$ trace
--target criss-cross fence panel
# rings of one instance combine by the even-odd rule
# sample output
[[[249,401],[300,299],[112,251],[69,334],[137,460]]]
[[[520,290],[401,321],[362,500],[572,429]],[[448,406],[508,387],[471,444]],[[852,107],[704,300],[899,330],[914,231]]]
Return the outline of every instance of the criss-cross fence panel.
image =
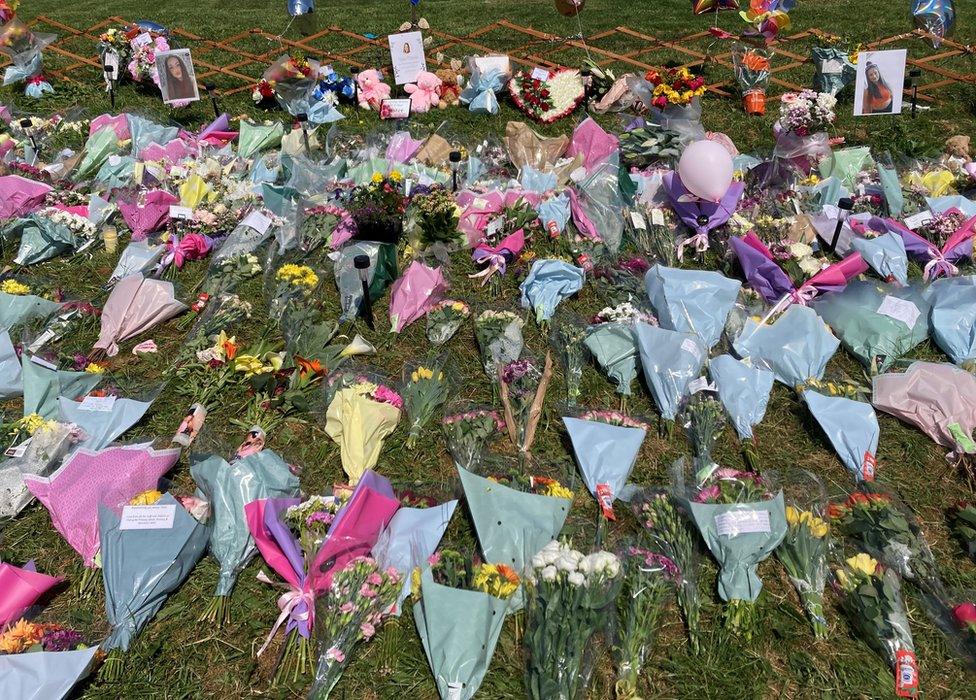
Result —
[[[518,67],[578,67],[585,58],[616,73],[639,72],[672,64],[693,67],[704,72],[709,92],[726,97],[736,92],[730,43],[705,30],[679,37],[661,37],[623,25],[585,37],[562,37],[502,19],[465,34],[453,34],[435,29],[426,30],[428,64],[433,68],[446,67],[470,54],[507,54]],[[298,51],[342,68],[390,67],[386,38],[370,38],[338,26],[329,26],[302,38],[285,38],[257,28],[222,37],[203,37],[178,27],[170,30],[171,44],[191,48],[199,82],[212,83],[225,95],[251,90],[269,64],[285,53]],[[908,66],[922,71],[917,88],[920,100],[935,101],[939,92],[959,83],[976,85],[976,48],[945,39],[938,48],[932,48],[930,34],[917,30],[864,43],[862,50],[909,48]],[[108,27],[125,25],[125,19],[113,16],[82,30],[46,16],[39,16],[29,23],[37,31],[57,32],[59,38],[45,50],[45,72],[58,79],[82,83],[98,83],[101,73],[96,48],[99,34]],[[811,82],[810,49],[831,40],[829,33],[814,28],[781,37],[771,47],[774,53],[769,82],[778,89],[797,90]]]

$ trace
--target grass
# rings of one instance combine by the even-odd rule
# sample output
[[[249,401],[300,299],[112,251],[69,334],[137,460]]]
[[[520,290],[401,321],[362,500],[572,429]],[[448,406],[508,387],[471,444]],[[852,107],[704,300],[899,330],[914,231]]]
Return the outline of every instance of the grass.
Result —
[[[703,648],[700,655],[689,654],[678,615],[672,612],[642,681],[644,697],[726,698],[891,697],[894,685],[886,665],[854,634],[832,600],[828,606],[829,641],[814,642],[794,591],[778,562],[768,560],[758,569],[766,587],[761,600],[762,633],[749,645],[722,635],[721,607],[715,594],[716,567],[708,557],[698,573],[705,602]],[[198,622],[217,581],[218,566],[207,556],[144,631],[127,654],[118,684],[93,679],[79,690],[82,698],[155,697],[302,697],[310,680],[275,688],[269,686],[277,644],[258,660],[254,655],[275,620],[278,591],[254,579],[264,564],[257,558],[242,573],[233,597],[234,621],[222,630]],[[899,491],[920,518],[948,586],[976,589],[976,570],[949,534],[944,509],[971,493],[957,475],[947,470],[942,451],[917,431],[881,415],[882,437],[878,457],[880,479]],[[357,651],[336,692],[337,698],[434,698],[437,694],[409,611]],[[850,488],[850,477],[793,393],[777,385],[765,421],[756,429],[763,465],[788,482],[802,469],[815,473],[832,495]],[[900,117],[855,122],[843,115],[836,130],[854,143],[867,143],[907,155],[919,155],[953,133],[973,133],[976,90],[954,87],[938,105],[913,121]],[[206,36],[225,36],[258,25],[275,34],[288,24],[283,1],[172,0],[153,8],[152,19]],[[557,15],[549,2],[424,0],[423,13],[433,26],[458,33],[501,18],[564,35],[577,32],[576,24]],[[81,573],[80,559],[53,529],[45,509],[34,503],[0,533],[0,559],[17,563],[35,558],[41,571],[74,579]],[[445,499],[459,493],[453,468],[439,435],[431,430],[413,452],[405,450],[403,429],[389,438],[378,468],[396,483],[420,485],[423,492]],[[321,428],[325,418],[314,413],[270,436],[270,445],[302,470],[302,489],[311,494],[343,479],[337,449]],[[622,23],[667,37],[705,28],[711,20],[691,16],[688,2],[628,4],[619,0],[590,0],[581,18],[588,35]],[[906,30],[908,13],[876,0],[859,4],[856,10],[865,20],[852,27],[852,4],[844,0],[801,3],[791,15],[798,30],[814,24],[861,41]],[[911,593],[909,611],[919,655],[923,691],[931,698],[976,697],[976,688]],[[407,2],[323,1],[319,10],[324,20],[359,32],[388,33],[408,17]],[[90,256],[44,264],[33,273],[55,279],[79,298],[105,299],[101,286],[117,260],[101,249]],[[742,149],[769,149],[772,112],[763,119],[747,119],[734,100],[705,99],[705,128],[729,133]],[[24,6],[23,15],[44,14],[74,26],[88,26],[110,15],[138,18],[149,14],[145,3],[126,0],[79,3],[37,0]],[[522,657],[509,619],[479,697],[503,699],[522,697]],[[106,631],[101,590],[88,600],[66,587],[48,603],[41,618],[77,626],[97,638]],[[133,357],[130,342],[112,362],[113,373],[141,384],[162,381],[159,364],[179,348],[183,336],[171,324],[149,334],[160,346],[159,356]],[[464,399],[488,403],[492,394],[480,368],[472,331],[469,325],[449,345]],[[8,87],[0,92],[3,99],[42,113],[81,106],[91,117],[109,108],[99,85],[79,87],[57,84],[58,95],[28,106]],[[649,435],[633,476],[637,483],[664,484],[671,461],[689,450],[679,431],[669,440]],[[230,421],[239,416],[244,396],[233,395],[211,412],[198,447],[231,453],[243,435]],[[505,105],[494,120],[457,110],[417,118],[420,127],[436,127],[446,117],[454,134],[476,136],[500,132],[517,113]],[[567,442],[555,406],[565,389],[557,373],[535,451],[541,459],[568,463]],[[133,436],[169,437],[175,430],[186,404],[168,384]],[[195,125],[208,119],[209,105],[202,102],[176,114],[166,113],[153,95],[126,85],[119,93],[119,106]],[[412,325],[374,363],[396,377],[404,363],[429,351],[421,323]],[[591,497],[580,488],[567,528],[582,549],[594,538],[596,509]],[[592,367],[584,375],[584,402],[595,407],[615,407],[617,395]],[[468,513],[458,510],[443,542],[463,551],[476,545]],[[465,278],[471,263],[457,258],[451,266],[452,293],[477,303],[485,296]],[[604,654],[597,665],[589,697],[612,698],[613,672]],[[731,429],[724,430],[715,457],[726,466],[743,464]],[[604,305],[597,289],[590,285],[567,307],[586,316]],[[270,332],[262,313],[256,321],[237,329],[238,338],[248,343]],[[528,350],[541,356],[549,342],[530,320],[525,327]],[[206,266],[196,262],[179,274],[178,284],[187,291],[195,286]],[[245,94],[225,101],[227,111],[262,116]],[[611,530],[611,541],[617,544],[636,531],[637,523],[627,515]],[[347,119],[342,128],[366,132],[379,124],[371,115]],[[522,269],[508,276],[499,300],[515,300]],[[86,351],[96,335],[92,332],[67,340],[64,351]],[[177,488],[193,488],[185,459],[171,474]],[[655,414],[646,390],[633,397],[633,412]],[[831,366],[860,377],[861,369],[841,352]],[[267,309],[259,281],[242,291],[260,309]],[[935,347],[924,343],[912,356],[942,358]],[[337,296],[327,292],[323,304],[337,314]],[[564,133],[573,123],[565,120],[547,130]],[[377,318],[386,319],[386,299],[376,307]],[[384,321],[369,339],[383,341]],[[839,108],[846,115],[852,100],[849,92]],[[721,16],[725,28],[735,25],[734,15]],[[4,408],[16,415],[20,407],[14,401]]]

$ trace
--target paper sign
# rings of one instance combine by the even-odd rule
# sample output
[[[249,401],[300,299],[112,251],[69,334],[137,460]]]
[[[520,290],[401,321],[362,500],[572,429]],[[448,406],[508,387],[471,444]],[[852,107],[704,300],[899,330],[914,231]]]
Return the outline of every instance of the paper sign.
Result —
[[[79,410],[98,412],[110,412],[112,409],[116,400],[116,396],[86,396],[79,405]]]
[[[887,316],[894,319],[905,323],[909,328],[913,328],[920,314],[920,310],[913,302],[895,297],[891,296],[886,296],[877,311],[878,314]]]
[[[394,75],[395,85],[401,85],[416,82],[419,73],[427,70],[423,44],[423,38],[421,32],[416,31],[389,35],[388,38]]]
[[[398,99],[388,99],[382,100],[380,110],[380,119],[386,119],[401,120],[409,118],[411,111],[411,102],[409,98],[400,98]]]
[[[265,234],[272,223],[271,219],[264,215],[258,211],[253,211],[243,220],[242,224],[255,230],[261,235]]]
[[[904,219],[904,223],[906,227],[914,231],[932,221],[934,217],[933,213],[929,210],[924,211]]]
[[[119,55],[115,50],[111,49],[106,51],[103,57],[103,68],[104,76],[107,81],[114,81],[119,79]]]
[[[765,510],[736,510],[716,515],[714,519],[717,531],[720,536],[735,537],[742,534],[759,533],[770,533],[770,523],[769,512]]]
[[[662,227],[666,226],[666,223],[663,211],[659,208],[655,208],[651,210],[651,221],[653,225]]]
[[[688,389],[690,394],[694,394],[703,391],[716,391],[715,385],[710,383],[705,377],[699,377],[688,384]]]
[[[547,69],[536,67],[532,72],[531,76],[533,80],[548,81],[550,77],[550,71]]]
[[[487,225],[485,231],[486,236],[495,236],[503,229],[505,222],[505,216],[498,216]]]
[[[169,216],[174,219],[189,220],[193,220],[193,210],[188,207],[173,205],[169,206]]]
[[[56,370],[58,369],[56,365],[37,356],[31,356],[30,360],[35,364],[52,370]]]
[[[641,230],[646,230],[647,226],[646,221],[641,213],[634,210],[631,214],[631,219],[633,224],[636,229]]]
[[[820,67],[821,73],[825,75],[840,74],[843,72],[843,64],[841,60],[837,59],[829,59],[821,62]]]
[[[146,530],[171,529],[174,525],[176,504],[165,504],[163,505],[148,505],[136,506],[128,505],[124,506],[118,530]]]
[[[687,338],[681,342],[681,350],[687,352],[697,358],[701,357],[701,353],[699,349],[697,344],[689,338]]]
[[[152,43],[152,37],[148,32],[144,32],[132,39],[131,44],[135,47],[146,45]]]
[[[4,453],[5,456],[13,458],[19,458],[24,455],[32,438],[31,437],[18,445],[7,449]]]

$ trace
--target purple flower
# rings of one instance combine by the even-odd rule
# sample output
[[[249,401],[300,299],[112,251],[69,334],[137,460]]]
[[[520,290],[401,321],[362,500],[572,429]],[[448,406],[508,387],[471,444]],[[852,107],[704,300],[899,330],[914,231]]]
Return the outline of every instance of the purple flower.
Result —
[[[70,629],[59,629],[45,633],[42,639],[42,646],[45,651],[53,652],[66,651],[74,649],[84,641],[80,633]]]

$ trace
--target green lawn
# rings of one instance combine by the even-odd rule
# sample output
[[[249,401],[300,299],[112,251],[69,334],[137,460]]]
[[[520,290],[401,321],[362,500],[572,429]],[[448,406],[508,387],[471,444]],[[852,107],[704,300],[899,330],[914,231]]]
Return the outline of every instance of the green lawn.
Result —
[[[761,602],[762,632],[751,644],[722,635],[720,605],[714,591],[716,568],[709,558],[698,573],[705,602],[703,651],[691,655],[677,614],[673,612],[644,676],[643,697],[730,698],[891,697],[894,688],[888,668],[854,633],[832,600],[828,608],[830,639],[815,643],[790,583],[778,562],[768,560],[758,570],[766,586]],[[277,590],[254,580],[263,563],[257,558],[241,575],[234,595],[234,622],[222,630],[198,621],[217,580],[217,564],[206,557],[129,650],[119,684],[92,681],[83,688],[83,697],[302,697],[310,679],[274,689],[269,682],[277,645],[260,659],[254,657],[277,616]],[[944,509],[971,491],[946,465],[942,450],[916,431],[882,415],[882,437],[877,460],[882,481],[898,490],[919,516],[949,586],[976,589],[976,569],[949,534]],[[170,0],[150,13],[150,4],[128,0],[68,3],[62,0],[25,1],[21,15],[42,14],[81,28],[110,15],[151,19],[207,37],[223,37],[258,26],[275,35],[287,26],[284,0]],[[409,611],[357,652],[335,695],[347,698],[436,698],[436,691]],[[850,487],[852,480],[793,393],[777,385],[765,421],[757,430],[763,465],[788,479],[797,470],[815,471],[834,495]],[[855,124],[846,115],[838,121],[837,132],[849,141],[916,153],[954,133],[974,133],[976,88],[954,88],[915,121],[900,117]],[[575,22],[559,16],[549,2],[425,0],[422,13],[434,27],[452,33],[466,32],[501,18],[561,35],[578,32]],[[802,3],[791,13],[796,31],[815,26],[862,41],[910,29],[906,3],[823,1]],[[618,0],[590,0],[581,17],[587,35],[622,24],[662,37],[686,34],[710,26],[711,19],[691,16],[689,2],[629,3]],[[40,571],[77,578],[81,560],[51,527],[47,511],[35,503],[0,533],[0,559],[20,563],[35,557]],[[460,492],[440,435],[432,431],[413,453],[405,449],[403,428],[388,440],[379,467],[389,478],[444,499]],[[323,432],[324,417],[312,415],[269,436],[269,444],[291,462],[303,466],[302,487],[310,494],[342,479],[338,450]],[[976,689],[912,594],[908,601],[925,695],[934,698],[976,697]],[[409,17],[408,2],[320,1],[320,22],[383,36]],[[774,108],[764,119],[747,119],[735,99],[705,98],[705,127],[726,132],[744,149],[770,148]],[[481,692],[483,698],[522,697],[522,659],[512,619],[508,621]],[[80,262],[45,264],[38,273],[57,279],[80,298],[97,297],[117,258],[101,250]],[[68,588],[53,599],[42,618],[73,624],[97,637],[106,630],[101,590],[84,601]],[[466,398],[489,403],[492,393],[481,372],[471,327],[466,327],[450,345]],[[640,483],[663,484],[671,461],[688,450],[684,437],[648,437],[633,479]],[[6,87],[0,99],[42,112],[79,105],[92,117],[109,107],[99,84],[80,88],[56,83],[57,95],[30,107]],[[227,453],[241,440],[242,430],[233,424],[244,397],[235,395],[211,413],[201,443]],[[569,460],[556,406],[564,388],[557,374],[535,452],[544,459]],[[500,132],[516,112],[507,106],[497,118],[475,117],[460,109],[418,118],[420,124],[435,126],[446,118],[461,135]],[[154,96],[125,85],[119,93],[120,106],[197,125],[211,116],[207,102],[168,116]],[[175,430],[185,405],[168,385],[137,432],[140,436],[168,436]],[[428,351],[422,323],[417,323],[375,359],[378,366],[396,377],[404,362]],[[592,542],[596,510],[590,496],[580,488],[568,527],[580,549]],[[158,361],[129,355],[130,343],[112,364],[118,374],[143,380],[159,378]],[[592,406],[613,407],[617,399],[609,384],[590,367],[583,378],[586,401]],[[462,507],[455,516],[444,542],[463,551],[474,547],[474,531]],[[612,698],[614,675],[605,653],[598,663],[589,697]],[[478,302],[480,293],[465,279],[471,263],[458,257],[452,271],[453,293]],[[720,439],[716,457],[728,467],[742,464],[731,427]],[[590,285],[568,306],[586,316],[603,307],[603,301]],[[152,333],[165,359],[178,347],[183,337],[172,325]],[[280,119],[282,112],[260,115],[244,93],[224,101],[227,111]],[[264,313],[237,334],[244,341],[257,340],[269,330]],[[637,530],[636,520],[627,516],[611,529],[611,543],[620,543]],[[529,350],[544,354],[548,341],[530,321],[525,334]],[[206,266],[197,262],[179,275],[179,285],[192,290]],[[859,378],[862,370],[841,351],[831,365]],[[365,131],[377,125],[374,117],[354,115],[342,125]],[[649,415],[655,413],[646,392],[638,392],[632,410]],[[172,477],[180,488],[193,486],[184,460]],[[267,308],[257,281],[244,291],[260,310]],[[516,300],[518,274],[507,276],[502,298]],[[72,338],[68,349],[85,351],[95,336]],[[916,357],[943,358],[933,344],[916,349]],[[738,27],[734,14],[720,17],[723,28]],[[575,122],[567,119],[548,130],[567,132]],[[383,319],[371,339],[381,341],[387,326]],[[794,72],[795,81],[809,82],[807,69]],[[852,99],[849,92],[838,109],[849,113]],[[338,299],[331,293],[324,303],[338,311]],[[385,300],[376,309],[379,318],[386,319]],[[679,59],[661,51],[659,62]],[[976,36],[959,31],[959,39],[973,41]],[[916,40],[910,50],[927,51]]]

